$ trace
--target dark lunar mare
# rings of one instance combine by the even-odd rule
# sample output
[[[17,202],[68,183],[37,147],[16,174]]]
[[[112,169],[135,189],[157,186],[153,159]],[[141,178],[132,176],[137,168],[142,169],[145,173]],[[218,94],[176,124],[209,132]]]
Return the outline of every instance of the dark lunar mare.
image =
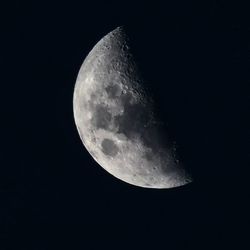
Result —
[[[114,156],[118,153],[119,149],[118,148],[114,142],[115,141],[113,141],[109,139],[104,139],[102,142],[102,149],[103,153],[110,156]]]
[[[114,133],[109,125],[112,123],[117,130],[116,133],[125,135],[129,140],[133,141],[140,140],[148,149],[144,156],[148,160],[152,160],[157,155],[164,159],[164,153],[167,149],[168,153],[172,147],[172,143],[166,136],[164,123],[154,118],[160,118],[155,116],[152,103],[143,102],[133,103],[133,95],[128,90],[126,93],[122,92],[119,85],[111,84],[106,87],[105,90],[109,98],[120,101],[124,111],[121,115],[117,115],[113,117],[107,106],[104,104],[97,104],[94,108],[92,122],[94,127],[98,129],[104,129]],[[104,139],[101,144],[103,153],[109,156],[114,156],[119,152],[118,148],[115,144],[115,142],[109,139]],[[162,171],[168,173],[172,171],[176,171],[176,166],[173,165],[172,167],[168,166],[168,168],[163,167]]]
[[[93,126],[98,129],[106,129],[108,130],[109,123],[111,122],[112,114],[109,112],[107,107],[103,104],[97,104],[94,108],[93,114],[92,121]]]

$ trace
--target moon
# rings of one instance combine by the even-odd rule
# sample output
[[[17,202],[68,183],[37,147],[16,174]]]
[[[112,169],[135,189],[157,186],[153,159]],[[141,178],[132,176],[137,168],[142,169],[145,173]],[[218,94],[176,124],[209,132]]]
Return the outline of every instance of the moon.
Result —
[[[162,121],[158,119],[154,109],[154,101],[145,87],[143,76],[139,73],[139,69],[133,56],[129,44],[129,38],[123,27],[118,27],[100,40],[88,54],[81,67],[76,81],[73,98],[73,108],[75,123],[81,139],[87,150],[97,163],[113,176],[127,183],[137,186],[147,188],[171,188],[184,185],[192,181],[191,175],[186,171],[177,154],[175,146],[166,135]]]

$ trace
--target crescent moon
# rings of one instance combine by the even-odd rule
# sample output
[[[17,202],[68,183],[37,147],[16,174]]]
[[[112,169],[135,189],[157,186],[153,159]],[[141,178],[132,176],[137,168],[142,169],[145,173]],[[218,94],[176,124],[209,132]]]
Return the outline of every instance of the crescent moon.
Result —
[[[81,67],[76,81],[73,98],[73,107],[75,123],[81,139],[87,150],[97,163],[113,176],[127,183],[137,186],[148,188],[171,188],[184,185],[192,181],[191,175],[187,172],[178,158],[173,144],[171,144],[162,127],[162,123],[156,116],[154,110],[154,101],[144,86],[144,81],[139,71],[130,49],[127,35],[123,27],[118,27],[100,40],[90,52],[84,61]]]

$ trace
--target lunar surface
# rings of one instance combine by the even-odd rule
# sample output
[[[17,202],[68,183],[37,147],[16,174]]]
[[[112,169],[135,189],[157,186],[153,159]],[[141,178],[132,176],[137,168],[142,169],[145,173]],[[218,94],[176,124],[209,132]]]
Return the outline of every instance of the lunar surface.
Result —
[[[168,140],[164,133],[162,123],[156,116],[154,110],[154,102],[143,85],[144,81],[139,71],[130,49],[128,37],[123,27],[118,27],[99,41],[87,56],[79,72],[74,90],[73,103],[74,117],[78,132],[84,145],[96,162],[112,175],[126,182],[137,186],[149,188],[171,188],[184,185],[192,181],[191,177],[185,170],[179,159],[174,146]]]

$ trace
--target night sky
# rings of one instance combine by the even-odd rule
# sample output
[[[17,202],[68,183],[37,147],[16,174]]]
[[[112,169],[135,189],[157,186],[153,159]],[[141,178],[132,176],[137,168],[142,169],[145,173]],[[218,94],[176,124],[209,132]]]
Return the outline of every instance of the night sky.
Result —
[[[250,143],[249,30],[249,7],[226,1],[170,1],[176,3],[127,1],[89,1],[17,1],[11,1],[2,8],[1,57],[1,107],[0,196],[0,249],[30,249],[34,250],[53,249],[178,249],[247,249],[246,237],[249,233],[249,191]],[[74,122],[72,100],[75,81],[82,62],[95,44],[105,35],[120,25],[127,25],[134,43],[134,49],[142,70],[149,81],[173,137],[177,141],[179,153],[186,165],[193,173],[195,180],[192,184],[175,189],[165,190],[144,189],[127,184],[111,176],[93,160],[82,144]]]

